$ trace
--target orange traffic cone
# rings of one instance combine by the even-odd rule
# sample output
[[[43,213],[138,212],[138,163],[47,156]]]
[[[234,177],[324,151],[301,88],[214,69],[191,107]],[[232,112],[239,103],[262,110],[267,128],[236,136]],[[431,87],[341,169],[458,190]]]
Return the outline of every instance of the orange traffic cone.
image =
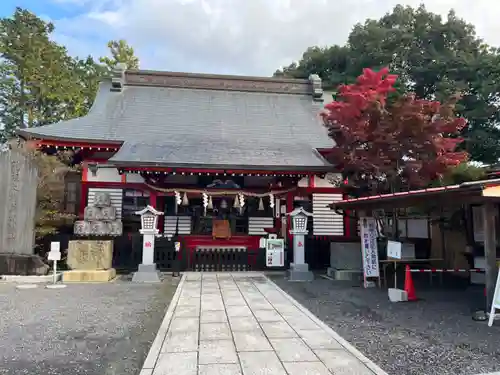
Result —
[[[404,290],[407,294],[407,301],[416,301],[417,299],[413,282],[409,265],[406,265],[405,276],[405,281]]]

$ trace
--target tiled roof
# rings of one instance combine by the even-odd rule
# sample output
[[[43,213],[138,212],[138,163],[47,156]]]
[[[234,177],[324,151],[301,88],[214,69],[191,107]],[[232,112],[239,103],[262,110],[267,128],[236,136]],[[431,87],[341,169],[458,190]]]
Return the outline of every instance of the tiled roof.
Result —
[[[230,166],[234,168],[261,170],[268,168],[279,170],[292,170],[323,171],[331,169],[331,165],[326,162],[317,151],[306,144],[287,144],[267,142],[261,142],[254,144],[243,139],[239,140],[216,139],[210,138],[195,138],[190,136],[186,138],[174,137],[163,142],[148,143],[134,142],[125,142],[119,151],[109,161],[118,165],[142,164],[159,165],[168,165],[174,167],[191,167],[203,164],[206,168],[215,168],[223,166]]]
[[[124,142],[122,150],[114,159],[124,161],[128,158],[134,161],[194,162],[202,164],[221,161],[244,165],[259,165],[267,160],[270,165],[325,165],[325,161],[316,153],[315,148],[328,148],[333,145],[318,115],[322,107],[316,81],[300,80],[282,80],[275,78],[238,77],[138,71],[123,74],[117,92],[109,81],[101,83],[95,104],[87,116],[55,124],[20,131],[20,135],[41,138],[102,142]]]

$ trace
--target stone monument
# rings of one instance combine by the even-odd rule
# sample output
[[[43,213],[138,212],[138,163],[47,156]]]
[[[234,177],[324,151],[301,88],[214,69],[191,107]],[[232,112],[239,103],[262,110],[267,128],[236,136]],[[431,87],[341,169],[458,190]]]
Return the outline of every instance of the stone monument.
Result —
[[[94,282],[106,282],[116,277],[116,270],[112,268],[113,250],[113,240],[78,240],[69,242],[67,258],[67,264],[72,270],[63,272],[63,282],[81,282],[85,281]],[[122,221],[116,219],[116,209],[112,207],[110,197],[108,193],[100,192],[96,194],[93,204],[85,207],[84,214],[84,220],[76,221],[74,227],[74,234],[82,236],[118,236],[122,234]]]
[[[70,241],[68,247],[67,264],[72,270],[63,272],[63,282],[81,282],[85,281],[98,282],[106,282],[116,277],[116,270],[112,268],[113,246],[113,241],[89,240],[77,240],[75,241]]]
[[[74,225],[74,234],[84,236],[120,236],[123,230],[121,220],[116,219],[116,209],[111,206],[111,199],[109,193],[100,192],[96,193],[94,203],[84,208],[84,220],[76,221]]]

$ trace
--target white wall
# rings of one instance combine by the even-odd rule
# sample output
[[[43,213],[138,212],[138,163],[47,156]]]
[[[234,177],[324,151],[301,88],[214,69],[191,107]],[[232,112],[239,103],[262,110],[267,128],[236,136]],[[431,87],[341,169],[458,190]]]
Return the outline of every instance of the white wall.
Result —
[[[344,236],[344,217],[329,208],[328,205],[336,201],[342,200],[342,194],[327,194],[313,193],[313,235],[336,236]]]
[[[264,231],[264,228],[270,228],[274,227],[274,218],[272,217],[249,217],[248,220],[249,220],[248,225],[248,234],[251,235],[264,235],[268,234]]]
[[[94,181],[101,182],[121,182],[121,180],[122,176],[119,174],[117,169],[113,168],[98,168],[94,177],[94,175],[89,168],[87,175],[87,180],[89,181],[96,182]]]
[[[327,179],[321,178],[318,176],[313,176],[314,180],[314,187],[319,188],[330,188],[339,187],[330,183]],[[301,187],[312,187],[310,186],[309,185],[309,177],[305,177],[300,180],[299,179],[298,186]],[[333,174],[332,175],[336,177],[341,178],[341,174],[337,173]]]

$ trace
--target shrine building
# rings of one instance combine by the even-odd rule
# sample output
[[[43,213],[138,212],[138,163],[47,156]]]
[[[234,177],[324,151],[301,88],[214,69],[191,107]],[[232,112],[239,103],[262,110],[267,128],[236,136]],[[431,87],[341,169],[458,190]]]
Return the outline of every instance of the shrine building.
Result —
[[[313,75],[308,79],[287,79],[133,70],[123,70],[119,67],[112,78],[101,83],[94,104],[86,116],[41,127],[19,130],[18,135],[24,139],[34,141],[45,151],[72,150],[83,167],[77,205],[80,216],[87,205],[91,205],[97,192],[107,192],[122,222],[124,234],[139,232],[140,218],[134,213],[149,205],[164,213],[158,223],[161,235],[173,235],[177,230],[187,247],[233,245],[251,249],[259,246],[259,238],[273,231],[287,239],[290,222],[286,215],[299,205],[315,214],[310,223],[310,235],[339,239],[350,236],[350,226],[344,217],[329,209],[328,205],[343,198],[339,175],[323,155],[334,146],[319,115],[325,97],[319,77]],[[223,238],[212,233],[214,218],[228,222],[229,234]]]

